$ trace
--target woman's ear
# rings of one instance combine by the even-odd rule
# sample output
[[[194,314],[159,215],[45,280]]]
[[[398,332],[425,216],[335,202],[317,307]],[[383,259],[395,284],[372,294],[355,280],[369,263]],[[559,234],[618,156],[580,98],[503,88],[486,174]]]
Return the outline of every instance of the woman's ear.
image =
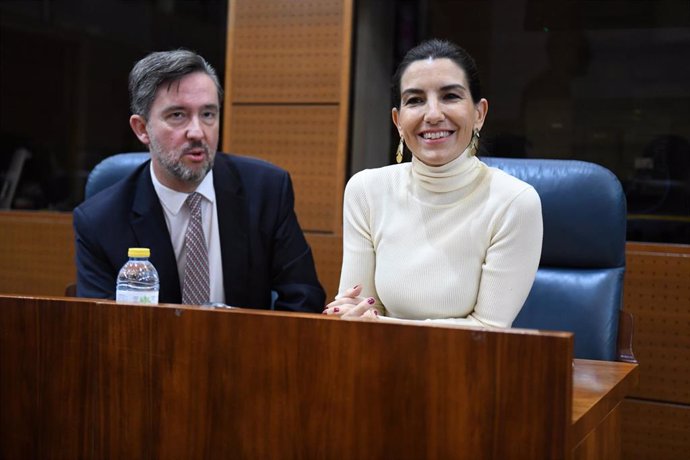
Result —
[[[142,116],[138,115],[132,115],[129,120],[131,128],[137,137],[143,144],[148,145],[150,141],[146,127],[146,120]]]
[[[402,137],[403,135],[402,129],[398,123],[399,119],[399,113],[398,109],[394,107],[392,110],[392,120],[397,129],[400,136]]]
[[[477,117],[474,124],[474,130],[480,130],[482,128],[488,112],[488,102],[486,99],[482,98],[475,106]]]

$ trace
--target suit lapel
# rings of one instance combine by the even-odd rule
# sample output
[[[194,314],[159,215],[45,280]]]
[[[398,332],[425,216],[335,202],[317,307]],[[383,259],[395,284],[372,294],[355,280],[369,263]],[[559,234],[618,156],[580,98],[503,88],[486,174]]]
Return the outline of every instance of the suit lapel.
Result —
[[[176,260],[172,246],[171,239],[165,220],[162,207],[152,183],[149,170],[149,162],[147,162],[139,177],[132,207],[131,222],[132,228],[138,242],[141,246],[151,248],[151,261],[159,273],[160,285],[160,291],[159,295],[161,303],[181,303],[181,292]]]
[[[216,196],[225,293],[226,300],[243,301],[237,297],[237,293],[246,292],[251,289],[249,285],[249,278],[250,266],[248,229],[250,228],[248,211],[248,207],[238,172],[227,155],[218,151],[213,170]]]

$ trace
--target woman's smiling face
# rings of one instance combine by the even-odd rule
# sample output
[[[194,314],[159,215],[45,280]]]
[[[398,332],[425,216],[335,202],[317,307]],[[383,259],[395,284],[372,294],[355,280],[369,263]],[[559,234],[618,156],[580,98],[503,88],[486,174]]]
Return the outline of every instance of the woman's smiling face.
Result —
[[[403,73],[400,82],[401,93],[400,109],[394,108],[392,112],[393,121],[409,149],[417,159],[430,166],[440,166],[446,164],[460,156],[470,143],[474,130],[482,127],[488,108],[488,102],[483,98],[475,104],[471,96],[465,73],[453,60],[445,58],[419,60],[412,62]]]

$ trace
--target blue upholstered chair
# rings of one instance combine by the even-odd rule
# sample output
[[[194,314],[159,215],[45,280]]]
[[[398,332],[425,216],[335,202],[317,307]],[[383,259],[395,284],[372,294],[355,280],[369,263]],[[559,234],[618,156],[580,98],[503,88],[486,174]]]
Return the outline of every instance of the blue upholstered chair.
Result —
[[[150,158],[149,152],[136,152],[134,153],[123,153],[114,155],[106,158],[96,165],[88,175],[85,190],[85,199],[89,198],[95,194],[122,179],[132,172],[138,166]],[[65,297],[76,297],[76,283],[71,283],[65,287]]]
[[[531,184],[539,194],[542,202],[544,229],[542,256],[534,285],[522,310],[512,326],[520,328],[568,331],[575,333],[574,356],[578,358],[635,361],[632,352],[632,317],[621,311],[623,279],[625,265],[626,203],[621,184],[609,170],[595,164],[578,161],[498,158],[485,157],[483,161]],[[119,180],[149,158],[149,153],[123,153],[106,158],[93,169],[88,178],[85,193],[87,198]],[[619,333],[619,320],[626,327]]]
[[[106,158],[94,167],[88,176],[85,188],[85,199],[89,198],[99,191],[113,184],[122,179],[132,172],[138,166],[150,158],[149,152],[136,152],[134,153],[123,153],[114,155]]]
[[[619,346],[619,321],[621,317],[623,278],[625,267],[626,219],[626,201],[620,182],[609,170],[595,164],[580,161],[496,158],[484,157],[483,161],[531,184],[539,194],[542,204],[544,231],[542,255],[535,282],[522,310],[512,325],[517,328],[568,331],[574,332],[574,357],[601,360],[634,360],[631,349],[632,317],[624,313]]]

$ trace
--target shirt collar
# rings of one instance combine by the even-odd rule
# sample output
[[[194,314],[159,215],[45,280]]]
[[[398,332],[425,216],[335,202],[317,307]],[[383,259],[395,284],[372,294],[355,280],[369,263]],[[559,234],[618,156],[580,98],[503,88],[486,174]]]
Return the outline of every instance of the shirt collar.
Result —
[[[179,192],[169,188],[161,183],[156,177],[151,162],[150,169],[150,173],[154,188],[158,196],[160,201],[166,210],[173,215],[177,215],[180,211],[186,199],[191,193]],[[215,203],[215,193],[212,170],[204,178],[195,191],[200,194],[211,203]]]

